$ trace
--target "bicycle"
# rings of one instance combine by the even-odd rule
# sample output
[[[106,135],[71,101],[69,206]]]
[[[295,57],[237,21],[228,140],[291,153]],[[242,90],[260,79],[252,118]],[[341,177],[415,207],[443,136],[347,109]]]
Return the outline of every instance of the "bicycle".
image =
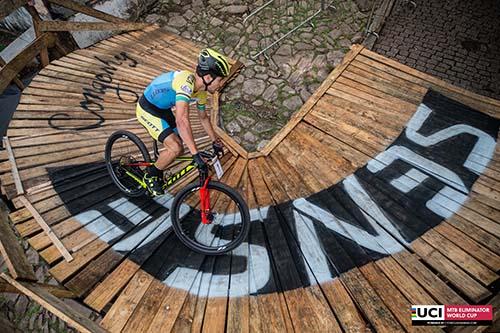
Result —
[[[174,197],[170,211],[172,225],[175,233],[181,242],[189,248],[197,252],[207,255],[219,255],[229,252],[241,244],[247,237],[250,227],[250,219],[248,207],[241,195],[234,189],[223,183],[211,180],[210,175],[200,172],[199,182],[194,182],[181,189]],[[153,141],[154,160],[151,160],[149,152],[142,140],[136,135],[123,129],[115,132],[108,138],[105,149],[105,160],[107,169],[114,183],[122,192],[131,197],[138,197],[146,194],[151,195],[142,179],[146,167],[151,165],[157,160],[159,153],[157,142]],[[189,162],[185,167],[172,174],[166,174],[164,190],[166,190],[197,168],[192,157],[177,157],[176,162]],[[213,166],[219,175],[222,170],[217,156],[209,151],[203,151],[199,153],[207,160],[213,162]]]

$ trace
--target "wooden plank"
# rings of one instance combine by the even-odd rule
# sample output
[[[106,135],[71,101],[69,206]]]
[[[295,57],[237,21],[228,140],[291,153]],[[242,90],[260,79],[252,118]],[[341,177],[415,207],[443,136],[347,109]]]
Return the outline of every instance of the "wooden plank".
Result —
[[[300,129],[301,128],[296,128],[296,130],[292,131],[287,139],[291,145],[296,145],[300,149],[308,150],[308,153],[316,157],[317,162],[320,164],[325,164],[325,168],[320,171],[329,173],[330,184],[336,183],[356,170],[352,162],[330,147],[323,144],[319,141]],[[304,160],[297,156],[297,160],[301,162],[305,161],[307,155],[304,155]]]
[[[175,237],[172,232],[165,232],[161,236],[154,240],[154,245],[150,248],[145,248],[136,252],[131,256],[131,260],[139,259],[139,263],[147,261],[140,270],[137,264],[137,271],[127,278],[131,282],[126,282],[127,286],[107,313],[103,320],[111,331],[120,331],[126,326],[129,319],[131,319],[135,311],[144,297],[148,298],[147,293],[148,289],[155,280],[155,276],[159,276],[164,273],[167,268],[168,259],[174,251],[182,250],[182,247]],[[143,325],[142,331],[146,331],[154,318],[151,317],[149,321]],[[154,316],[160,304],[156,304],[155,308],[150,309],[152,317]],[[137,283],[145,287],[137,289]],[[127,307],[123,308],[122,304],[127,304]],[[134,268],[133,264],[128,267]]]
[[[359,45],[353,45],[350,51],[346,55],[340,65],[335,68],[315,92],[302,106],[299,111],[294,114],[289,121],[286,126],[281,129],[261,152],[267,156],[289,133],[307,114],[326,91],[335,81],[349,65],[352,60],[360,53],[363,47]]]
[[[24,191],[22,183],[19,174],[16,162],[12,148],[8,137],[4,137],[4,146],[5,146],[8,153],[10,166],[11,166],[12,176],[13,176],[16,188],[18,194],[24,194]]]
[[[229,312],[228,329],[235,326],[232,318],[237,315],[240,319],[239,323],[242,331],[258,332],[262,331],[273,332],[288,332],[292,330],[292,325],[288,311],[284,305],[285,301],[282,293],[277,292],[260,295],[253,295],[246,297],[243,300],[239,299],[230,298],[229,303]],[[250,247],[247,265],[248,273],[248,288],[255,291],[255,277],[258,272],[258,265],[257,260],[252,259],[252,255],[258,257],[253,247]],[[250,226],[249,239],[249,243],[266,248],[263,231],[260,225],[263,219],[259,219],[259,224],[253,222]],[[250,209],[258,209],[257,203],[255,199],[253,188],[248,175],[247,189],[245,198]],[[275,284],[273,274],[266,285],[271,289],[277,289]],[[243,311],[243,315],[239,313],[233,315],[231,312],[235,303],[244,308],[233,309],[236,311]],[[244,315],[249,315],[246,320]]]
[[[470,238],[467,232],[462,232],[455,228],[451,225],[447,223],[442,223],[434,228],[438,233],[442,236],[448,239],[453,242],[453,243],[471,256],[479,261],[484,265],[490,268],[493,272],[500,271],[500,257],[485,247]]]
[[[39,287],[44,289],[56,297],[61,298],[66,298],[73,299],[77,297],[74,293],[61,286],[54,285],[42,283],[36,283]],[[18,289],[9,283],[0,278],[0,292],[15,293],[22,293]]]
[[[219,113],[220,103],[219,105],[220,98],[220,94],[217,90],[212,96],[212,102],[213,110],[210,114],[210,121],[213,127],[219,127]]]
[[[66,227],[58,225],[64,221],[67,223],[78,222],[78,219],[72,217],[74,213],[71,213],[66,206],[62,205],[44,214],[44,219],[47,223],[59,237],[63,237],[68,231]],[[119,190],[113,184],[109,184],[100,190],[99,196],[86,196],[80,200],[82,205],[77,208],[82,212],[101,202],[104,202],[119,193]],[[16,224],[16,228],[23,237],[36,234],[43,230],[34,218],[21,223]],[[37,237],[41,237],[37,240],[43,243],[36,246],[40,249],[47,246],[47,242],[51,239],[47,236],[34,236]],[[103,207],[107,212],[110,208]],[[71,231],[75,231],[75,228],[70,227]],[[33,242],[33,246],[35,246],[35,242]],[[44,239],[40,239],[44,237],[47,237]]]
[[[134,311],[131,317],[127,321],[125,326],[121,332],[129,332],[133,333],[142,331],[146,331],[147,327],[151,322],[155,315],[155,310],[160,306],[162,302],[170,296],[168,295],[172,288],[170,288],[160,281],[155,279],[152,282]],[[169,332],[164,327],[161,332]]]
[[[359,170],[356,175],[370,188],[371,195],[375,197],[378,202],[386,202],[391,205],[390,213],[394,218],[399,219],[406,225],[410,226],[414,225],[414,230],[419,234],[418,229],[418,225],[427,225],[427,220],[426,211],[421,209],[413,210],[411,219],[407,218],[405,211],[412,208],[408,203],[408,196],[385,190],[385,183],[370,173]],[[466,252],[446,238],[447,233],[445,231],[442,236],[434,230],[428,230],[421,238],[425,240],[435,248],[440,250],[444,255],[454,262],[460,265],[460,267],[474,276],[485,285],[491,284],[498,278],[497,274],[492,271]],[[465,238],[462,243],[468,243]],[[428,225],[427,229],[433,226]],[[457,239],[461,239],[458,235]],[[473,243],[469,242],[470,246]]]
[[[452,218],[462,218],[466,220],[487,231],[496,237],[500,239],[500,225],[494,221],[476,212],[471,210],[464,206],[462,206],[455,214]],[[473,186],[473,190],[476,185],[477,185],[477,181]]]
[[[384,69],[386,72],[422,86],[430,87],[476,109],[483,111],[494,117],[498,117],[500,102],[488,97],[482,96],[452,85],[446,82],[424,73],[418,71],[409,67],[365,49],[356,60],[358,60],[375,67]]]
[[[33,24],[34,25],[35,37],[36,38],[40,37],[42,35],[42,31],[40,29],[40,24],[42,21],[37,11],[33,5],[28,4],[25,7],[29,14],[31,15]],[[42,68],[48,66],[50,60],[49,57],[48,50],[46,45],[44,45],[44,46],[40,51],[40,56]]]
[[[402,278],[400,279],[403,279],[398,281],[403,281],[404,284],[408,284],[409,280],[413,281],[413,285],[418,287],[417,289],[421,291],[419,292],[424,294],[427,295],[426,300],[431,302],[433,301],[431,297],[424,291],[421,290],[421,289],[416,282],[412,280],[410,276],[404,273]],[[285,173],[287,174],[287,179],[290,178],[290,174],[289,170],[292,169],[287,165],[283,165],[284,170],[288,170]],[[407,294],[409,292],[411,296],[415,291],[407,289],[406,290]],[[294,183],[298,183],[296,179],[295,181],[293,177],[292,176],[291,181]],[[272,156],[277,153],[276,149],[271,156]],[[396,285],[400,286],[400,283],[396,283]],[[304,174],[301,171],[300,175]],[[398,273],[401,273],[401,269],[400,272]]]
[[[279,270],[283,276],[288,276],[287,269],[280,269],[273,260],[269,281],[269,287],[277,292],[261,295],[257,295],[255,298],[251,297],[250,308],[251,317],[260,317],[259,323],[254,323],[250,320],[250,327],[259,330],[268,330],[273,332],[294,331],[292,322],[298,320],[292,317],[290,310],[289,312],[287,296],[279,290],[286,289],[286,284],[281,287],[279,286],[278,275]],[[259,169],[256,160],[251,160],[248,165],[250,185],[256,198],[250,195],[250,203],[253,204],[254,200],[257,207],[268,207],[273,200],[263,180]],[[265,239],[264,223],[268,223],[270,215],[274,220],[274,210],[271,216],[268,211],[267,216],[261,215],[260,217],[261,223],[252,223],[250,233],[251,242],[264,248],[269,252],[271,251],[270,246]],[[252,264],[250,268],[250,286],[255,280],[254,274],[257,274],[260,269]],[[296,274],[290,274],[290,280],[296,280]],[[290,295],[291,299],[297,295]],[[251,257],[254,255],[251,248]]]
[[[38,281],[31,265],[28,261],[23,250],[9,224],[7,213],[4,207],[0,207],[0,249],[10,274],[16,279],[20,279]]]
[[[61,21],[44,21],[40,23],[40,29],[42,32],[67,31],[122,31],[139,30],[152,25],[148,23],[128,22],[113,23],[103,22],[83,22]]]
[[[202,332],[203,323],[205,318],[205,312],[206,306],[208,299],[208,295],[210,283],[212,276],[214,261],[214,257],[209,257],[204,263],[200,272],[199,277],[200,281],[199,284],[199,288],[197,289],[196,302],[189,318],[190,323],[188,332]]]
[[[376,261],[375,265],[390,279],[405,297],[413,304],[433,304],[434,300],[412,277],[391,257],[389,256]]]
[[[36,221],[44,231],[51,240],[54,245],[60,252],[67,262],[71,262],[73,259],[72,255],[68,251],[63,244],[42,217],[38,212],[24,196],[20,198],[24,205],[30,212]]]
[[[388,135],[392,140],[399,135],[410,118],[412,114],[407,112],[393,111],[387,108],[378,106],[368,105],[366,99],[359,98],[361,94],[355,95],[336,89],[334,90],[329,90],[329,94],[325,94],[322,99],[314,109],[313,112],[333,118],[341,119],[345,122],[352,123],[352,119],[355,118],[355,123],[362,122],[362,128],[374,128],[382,132],[381,134],[385,139]],[[409,109],[416,109],[416,106]]]
[[[105,40],[94,46],[94,52],[113,56],[117,49],[124,50],[133,57],[139,60],[139,66],[135,67],[144,74],[147,74],[146,70],[149,69],[151,75],[155,76],[162,72],[170,70],[185,70],[192,71],[196,64],[196,56],[193,56],[188,53],[179,53],[170,49],[175,48],[181,48],[185,49],[185,43],[172,43],[172,38],[165,39],[162,32],[156,31],[148,34],[147,38],[156,41],[152,43],[148,43],[144,42],[144,37],[140,38],[131,38],[123,35],[117,36],[111,40]],[[81,54],[92,55],[91,51],[80,50],[77,54]],[[130,45],[134,45],[134,48],[130,48]],[[209,105],[212,99],[208,99]]]
[[[290,317],[283,294],[280,292],[257,295],[253,295],[249,297],[249,319],[248,328],[250,332],[258,332],[262,331],[271,332],[288,332],[293,331],[292,325]],[[262,225],[264,216],[259,214],[259,223],[251,223],[249,235],[249,243],[259,246],[267,250],[264,233]],[[249,288],[254,288],[256,275],[259,271],[258,260],[251,258],[254,256],[258,257],[260,255],[250,246],[248,277]],[[254,189],[249,176],[247,187],[247,193],[246,200],[250,208],[259,210],[254,193]],[[271,266],[271,273],[267,285],[271,290],[278,290],[279,288],[276,284],[274,276],[274,268]]]
[[[120,18],[100,11],[88,6],[82,5],[74,1],[68,0],[48,0],[49,2],[72,10],[78,12],[106,21],[116,23],[126,22],[126,20]]]
[[[366,155],[332,136],[325,133],[312,126],[305,122],[301,122],[297,127],[297,130],[303,131],[305,133],[316,140],[323,145],[328,147],[335,152],[335,155],[340,155],[350,162],[353,168],[353,171],[361,167],[366,164],[369,160],[369,156]]]
[[[492,220],[493,221],[500,221],[500,210],[496,209],[485,204],[476,199],[472,193],[471,195],[469,195],[468,199],[464,204],[463,206],[476,212]]]
[[[120,295],[106,315],[100,323],[101,326],[112,332],[119,332],[126,324],[126,322],[141,299],[150,286],[154,279],[151,275],[141,270],[134,275],[134,276],[125,289]]]
[[[103,328],[73,308],[72,308],[57,298],[46,290],[33,283],[17,281],[12,278],[5,273],[1,273],[0,276],[17,288],[27,296],[31,298],[65,322],[82,332],[89,333],[107,332]]]
[[[500,101],[495,99],[477,94],[470,91],[453,85],[444,81],[433,76],[416,70],[408,66],[402,64],[389,58],[385,57],[367,49],[365,49],[360,53],[364,56],[368,57],[384,64],[392,67],[398,70],[409,74],[419,79],[427,81],[436,86],[439,86],[458,94],[463,95],[471,99],[474,99],[485,104],[490,104],[491,106],[500,107]]]
[[[197,275],[197,276],[190,289],[187,297],[183,305],[181,310],[177,316],[174,326],[172,328],[172,332],[190,332],[194,322],[193,318],[194,318],[196,308],[198,304],[198,296],[200,288],[203,272],[200,270]],[[193,329],[193,332],[201,331],[199,330]]]
[[[380,92],[387,94],[394,98],[397,98],[416,105],[419,105],[427,90],[427,89],[421,87],[418,93],[409,89],[411,88],[400,85],[397,85],[390,80],[384,77],[378,76],[373,73],[367,72],[358,67],[353,63],[343,74],[337,81],[346,84],[352,84],[356,83],[364,86],[373,88]]]
[[[300,253],[300,248],[298,243],[290,233],[289,227],[285,225],[289,219],[289,215],[290,211],[286,212],[280,208],[276,208],[270,207],[264,227],[270,243],[270,250],[273,258],[276,264],[276,270],[282,286],[285,289],[284,294],[286,302],[294,327],[300,331],[309,331],[313,329],[323,331],[329,328],[335,330],[340,330],[340,326],[332,313],[327,301],[324,296],[317,287],[312,286],[306,289],[299,288],[295,289],[292,287],[301,285],[301,275],[306,274],[311,271],[306,267],[302,268],[285,258],[291,258]],[[255,161],[258,168],[254,168],[251,172],[253,178],[261,176],[266,184],[267,190],[273,196],[276,203],[283,203],[288,197],[268,170],[264,158]],[[306,262],[309,260],[314,260],[314,255],[309,253],[302,258]],[[273,210],[277,211],[274,214],[269,212]],[[311,274],[315,274],[314,270]]]
[[[499,276],[488,268],[475,259],[469,254],[443,236],[435,230],[430,230],[420,237],[438,250],[456,264],[475,278],[484,285],[487,286],[491,284],[499,278]]]
[[[432,271],[419,260],[416,255],[406,251],[400,251],[392,256],[405,270],[427,290],[427,292],[441,304],[464,304],[467,302],[452,289]]]
[[[357,74],[357,77],[368,77],[377,82],[380,81],[383,86],[394,86],[398,92],[407,94],[410,99],[420,102],[428,90],[428,87],[421,86],[406,80],[407,76],[400,77],[384,71],[384,66],[376,66],[372,63],[366,63],[357,59],[350,64],[349,71]]]
[[[329,301],[330,305],[337,316],[339,323],[344,331],[353,333],[360,332],[368,332],[369,330],[368,325],[363,318],[359,310],[354,302],[345,286],[339,278],[335,278],[332,282],[321,283],[321,288]]]
[[[17,77],[16,76],[13,80],[13,82],[17,85],[20,90],[24,90],[25,88],[25,87],[22,81]],[[0,68],[5,66],[6,64],[4,60],[0,57]]]
[[[65,286],[79,297],[82,297],[86,293],[103,277],[109,272],[113,270],[123,257],[122,255],[112,249],[109,249],[101,255],[80,271],[79,271],[77,275],[66,283]]]
[[[443,332],[437,327],[418,327],[412,326],[411,319],[408,315],[408,310],[412,304],[423,304],[414,299],[407,299],[398,289],[396,284],[396,286],[386,277],[382,273],[374,263],[370,263],[360,267],[360,270],[368,281],[374,288],[384,302],[405,329],[410,332]],[[430,304],[434,303],[432,299]]]
[[[472,223],[456,215],[446,220],[447,223],[467,234],[467,235],[496,253],[500,255],[500,240],[496,237]]]
[[[304,188],[304,184],[301,183],[301,175],[285,162],[281,160],[277,160],[276,149],[266,160],[262,159],[258,160],[262,172],[267,175],[266,182],[269,181],[268,186],[276,201],[281,202],[287,199],[282,191],[286,192],[288,199],[296,196],[303,197],[307,197],[309,190]],[[340,324],[346,331],[353,331],[357,332],[366,329],[366,324],[359,314],[349,295],[338,278],[334,278],[332,282],[322,283],[319,287],[326,297],[329,304],[333,309]],[[286,220],[293,218],[284,210],[280,210]],[[306,260],[314,260],[314,257],[307,255]],[[329,260],[335,262],[334,257]],[[279,177],[286,174],[285,178]],[[316,274],[313,270],[311,274]],[[322,296],[317,296],[320,300]],[[283,186],[282,190],[278,189]],[[273,157],[270,161],[269,157]],[[322,256],[325,254],[318,254]]]
[[[238,144],[224,131],[218,127],[214,127],[214,130],[217,135],[218,136],[222,139],[226,147],[230,150],[233,155],[238,156],[238,155],[244,158],[247,158],[248,154],[248,152],[242,147]]]
[[[43,48],[52,46],[54,42],[54,37],[47,32],[36,39],[32,42],[22,51],[13,59],[3,67],[0,71],[0,92],[3,92],[10,83],[17,75]]]
[[[180,284],[186,287],[184,288],[170,288],[166,294],[166,296],[159,300],[158,305],[152,308],[149,317],[148,325],[143,325],[143,330],[149,332],[171,332],[184,303],[187,299],[189,295],[189,291],[196,280],[200,273],[201,266],[206,259],[207,258],[196,253],[191,252],[187,257],[187,261],[193,263],[193,269],[187,272],[178,273],[173,282],[175,284]],[[142,322],[141,318],[137,315],[138,324]],[[224,313],[218,313],[219,316],[225,318]],[[173,256],[179,255],[178,253]]]
[[[85,304],[100,312],[110,302],[113,297],[117,295],[122,288],[126,286],[130,279],[140,268],[141,262],[138,264],[131,260],[126,259],[107,276],[105,280],[100,283],[84,300]]]
[[[369,24],[367,28],[367,33],[368,33],[366,37],[363,41],[363,45],[370,49],[372,49],[379,36],[378,34],[382,28],[388,16],[389,16],[396,1],[394,0],[385,0],[379,4],[375,12],[373,12],[373,18]],[[373,10],[376,8],[374,7],[371,9]]]
[[[248,159],[256,159],[260,157],[265,157],[265,156],[262,152],[258,151],[254,151],[256,152],[250,152],[248,155]]]
[[[78,188],[74,188],[70,191],[63,191],[63,188],[57,186],[58,192],[44,199],[32,204],[39,214],[46,214],[51,218],[57,217],[49,212],[57,209],[62,213],[67,210],[66,206],[74,204],[74,201],[86,195],[90,195],[100,190],[106,186],[113,184],[108,174],[97,174],[97,176],[82,174],[82,178],[76,181]],[[23,222],[31,218],[32,216],[31,212],[26,208],[22,208],[10,214],[10,217],[15,224]],[[82,182],[88,179],[87,184]],[[35,199],[41,196],[33,196]],[[20,198],[19,200],[23,205],[23,202]],[[28,201],[32,202],[32,198]],[[64,202],[62,197],[62,196],[64,196]]]
[[[169,222],[164,220],[169,219],[170,211],[162,205],[168,206],[170,201],[174,198],[165,196],[160,198],[161,202],[158,206],[154,202],[150,202],[152,207],[145,211],[138,207],[125,207],[126,211],[115,223],[119,226],[108,231],[114,236],[111,241],[105,242],[98,238],[83,247],[74,253],[74,261],[70,262],[62,262],[50,269],[50,273],[59,281],[65,281],[84,267],[88,265],[91,260],[100,256],[110,247],[114,249],[125,243],[129,251],[133,250],[147,238],[149,234],[140,233],[141,237],[133,237],[133,242],[128,240],[129,233],[133,234],[144,227],[145,222],[152,232],[158,228],[168,228]],[[109,265],[99,266],[99,261],[93,262],[97,265],[96,270],[107,270],[113,267],[112,262],[116,263],[115,256],[109,256]],[[90,281],[95,282],[91,269],[89,273]],[[153,221],[149,217],[150,213],[153,217]]]
[[[370,106],[375,109],[379,109],[383,112],[385,111],[395,118],[405,119],[409,119],[416,109],[418,105],[393,97],[385,93],[379,91],[371,87],[364,86],[352,81],[345,79],[347,80],[335,81],[327,91],[327,93],[332,95],[336,93],[341,92],[345,94],[349,94],[357,99],[361,103],[359,104]]]
[[[456,265],[422,239],[418,239],[412,242],[412,249],[427,263],[451,282],[455,287],[459,289],[475,303],[479,303],[482,300],[491,295],[490,291],[481,285],[480,283],[473,279]]]
[[[383,303],[379,305],[380,309],[369,308],[373,305],[369,305],[369,303],[364,303],[369,307],[366,309],[361,309],[366,311],[369,315],[370,320],[376,325],[381,325],[381,323],[375,321],[376,313],[380,311],[385,311]],[[315,191],[319,190],[321,185],[314,184],[313,182],[307,184],[308,186],[312,186]],[[339,263],[341,261],[340,258],[330,258],[330,261]],[[343,277],[345,273],[342,273],[340,279],[341,281],[345,283]],[[284,170],[288,170],[292,168],[290,168],[284,165],[282,166]],[[331,304],[335,304],[336,298],[331,300]],[[362,299],[367,296],[363,295],[357,295]],[[297,173],[301,175],[304,173],[297,170]],[[275,150],[272,155],[276,154],[279,151]],[[325,207],[329,204],[325,201],[324,203]],[[292,177],[291,180],[293,183],[295,177]],[[286,179],[290,176],[288,173]],[[269,172],[265,172],[265,174],[269,174]],[[341,315],[337,314],[337,318]],[[276,175],[280,174],[278,171]],[[349,289],[349,285],[345,285],[348,287]],[[376,295],[373,292],[372,295]],[[416,285],[416,282],[413,283]],[[364,283],[366,282],[361,282]]]
[[[347,289],[351,294],[354,300],[358,305],[360,309],[372,324],[377,331],[390,332],[400,332],[404,330],[380,297],[366,279],[358,268],[355,268],[345,273],[341,274],[341,279]]]
[[[325,118],[313,113],[310,113],[303,119],[309,124],[330,135],[336,139],[371,157],[375,157],[378,153],[384,149],[384,145],[376,138],[371,136],[365,132],[360,131],[359,129],[351,125],[343,124],[342,125],[336,120]],[[371,141],[372,138],[375,142]]]
[[[182,290],[174,288],[170,288],[166,296],[159,300],[159,302],[155,302],[148,315],[149,320],[147,325],[142,327],[143,331],[148,330],[148,326],[150,331],[157,332],[158,330],[165,331],[169,331],[169,329],[174,323],[176,318],[176,314],[181,310],[183,302],[187,296],[187,291],[184,289],[189,289],[190,285],[195,279],[197,272],[196,268],[200,265],[203,257],[192,251],[186,259],[193,264],[193,269],[176,275],[173,280],[170,276],[169,278],[175,284],[180,283],[188,288],[181,288]],[[170,260],[165,260],[164,250],[160,250],[157,255],[156,262],[152,261],[148,262],[149,266],[153,268],[162,267],[157,274],[161,276],[174,268],[167,264]],[[173,258],[177,258],[186,250],[176,242],[170,241],[164,243],[168,246],[174,247],[173,253],[168,255]],[[139,304],[130,318],[129,322],[140,324],[143,320],[141,318],[141,305]],[[143,304],[151,302],[151,298],[155,298],[154,294],[145,294],[143,298]],[[125,330],[133,330],[134,323],[128,329],[126,326]]]
[[[497,209],[500,209],[500,192],[487,187],[481,184],[480,182],[476,181],[472,187],[471,192],[477,193],[478,194],[478,198],[481,198],[481,202],[482,202],[488,205]]]
[[[243,274],[231,274],[230,283],[228,287],[228,298],[226,326],[226,331],[248,333],[250,330],[250,283],[250,265],[249,261],[243,262],[236,259],[241,258],[250,258],[250,243],[247,237],[244,243],[231,252],[231,263],[230,272],[246,272]],[[246,168],[241,181],[241,191],[243,194],[246,202],[248,202],[248,197],[252,190],[249,183],[248,170]]]
[[[202,331],[217,332],[223,331],[226,325],[226,321],[228,301],[228,294],[224,295],[214,294],[214,288],[209,288],[207,295]],[[222,256],[216,257],[213,264],[212,277],[209,285],[216,285],[215,290],[229,290],[230,270],[231,255]],[[240,157],[235,163],[230,175],[226,180],[226,184],[236,189],[246,169],[247,160]],[[215,204],[222,206],[225,213],[232,209],[232,204],[223,199]],[[163,322],[165,318],[165,314],[159,312],[155,319],[158,322]],[[158,324],[154,326],[149,327],[149,332],[156,332],[159,328]],[[171,322],[168,328],[172,327],[175,322]]]

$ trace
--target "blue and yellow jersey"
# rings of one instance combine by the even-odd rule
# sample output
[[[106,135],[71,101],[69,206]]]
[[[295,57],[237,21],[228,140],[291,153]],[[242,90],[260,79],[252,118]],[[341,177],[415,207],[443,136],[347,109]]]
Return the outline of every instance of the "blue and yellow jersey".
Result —
[[[203,111],[205,110],[207,98],[207,92],[205,91],[194,92],[194,84],[195,78],[193,73],[188,71],[171,71],[173,72],[164,73],[155,78],[146,88],[144,92],[144,97],[152,104],[158,108],[163,109],[168,109],[174,106],[177,101],[185,101],[189,103],[195,101],[196,101],[198,110]]]

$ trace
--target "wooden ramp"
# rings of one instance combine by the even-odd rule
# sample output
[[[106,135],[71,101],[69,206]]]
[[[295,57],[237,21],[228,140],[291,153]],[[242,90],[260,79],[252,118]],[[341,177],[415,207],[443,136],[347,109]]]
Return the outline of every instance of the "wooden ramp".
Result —
[[[148,135],[134,119],[134,103],[146,84],[163,70],[192,68],[199,48],[179,38],[157,29],[115,36],[88,49],[77,51],[45,67],[25,91],[9,129],[11,160],[6,152],[0,165],[2,189],[19,209],[10,215],[17,229],[51,266],[50,273],[92,308],[105,314],[100,326],[112,332],[179,332],[184,331],[239,332],[441,331],[440,327],[411,327],[410,305],[415,304],[498,304],[498,274],[500,267],[500,152],[497,146],[500,101],[481,97],[409,68],[356,45],[312,97],[262,152],[248,154],[230,141],[231,152],[223,158],[224,182],[239,189],[251,207],[252,226],[248,240],[227,256],[205,257],[183,248],[170,228],[169,209],[172,196],[186,181],[158,200],[125,198],[111,182],[103,163],[103,148],[108,135],[120,128],[133,131],[146,140]],[[68,261],[21,202],[19,188],[73,258]],[[192,120],[196,138],[202,148],[210,144],[195,116]]]

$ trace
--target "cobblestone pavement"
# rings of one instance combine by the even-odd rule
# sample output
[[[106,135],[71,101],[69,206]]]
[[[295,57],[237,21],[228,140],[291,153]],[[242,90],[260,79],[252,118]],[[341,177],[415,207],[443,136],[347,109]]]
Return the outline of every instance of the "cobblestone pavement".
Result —
[[[375,45],[374,51],[387,56],[416,69],[441,78],[451,83],[489,97],[500,99],[500,2],[496,0],[472,0],[468,1],[454,0],[441,1],[437,0],[426,1],[416,0],[416,7],[402,1],[398,1],[384,26],[379,39]]]
[[[0,293],[0,313],[18,328],[20,332],[34,332],[51,333],[78,332],[70,327],[64,322],[32,300],[23,294],[13,293]],[[28,260],[32,265],[39,282],[57,285],[57,281],[48,273],[49,268],[48,264],[42,259],[34,249],[32,249],[27,241],[20,240]],[[102,318],[95,312],[73,300],[65,299],[64,302],[68,305],[77,309],[93,320],[99,321]],[[0,254],[0,272],[8,272],[6,264]],[[0,214],[6,211],[5,204],[0,200]]]
[[[339,64],[353,42],[361,42],[361,33],[366,23],[368,14],[360,12],[353,0],[343,0],[335,1],[336,9],[328,8],[312,20],[312,25],[306,24],[267,52],[267,57],[261,56],[256,59],[251,59],[254,55],[316,12],[320,7],[320,1],[291,1],[277,0],[270,6],[251,18],[244,24],[243,19],[255,9],[262,5],[265,1],[210,0],[206,1],[198,0],[189,1],[171,0],[153,2],[145,0],[139,2],[139,18],[149,22],[157,22],[173,32],[197,42],[203,46],[210,46],[244,63],[245,67],[237,78],[226,87],[221,97],[222,125],[233,138],[249,151],[253,151],[264,146],[287,122],[291,115],[300,108],[335,66]]]

